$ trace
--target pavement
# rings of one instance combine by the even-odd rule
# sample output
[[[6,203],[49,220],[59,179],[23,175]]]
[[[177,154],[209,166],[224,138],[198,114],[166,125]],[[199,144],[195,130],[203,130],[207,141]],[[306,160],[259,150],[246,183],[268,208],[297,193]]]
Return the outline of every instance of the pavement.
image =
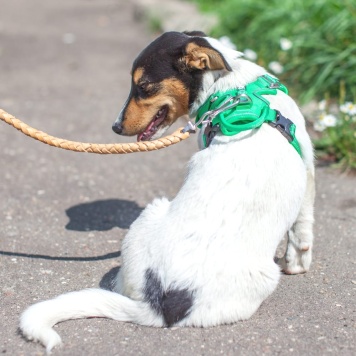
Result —
[[[25,341],[18,332],[18,317],[29,304],[69,291],[90,287],[107,287],[120,262],[119,254],[121,242],[130,224],[154,197],[164,195],[172,199],[182,183],[189,157],[198,149],[194,138],[158,152],[105,156],[64,151],[47,146],[23,135],[4,123],[0,123],[0,167],[2,180],[0,191],[0,353],[10,355],[44,355],[44,349],[41,345]],[[356,227],[356,177],[343,174],[329,167],[317,167],[317,186],[314,258],[311,270],[304,275],[282,276],[279,286],[250,320],[211,328],[152,328],[102,319],[75,320],[62,323],[56,327],[64,342],[64,347],[54,350],[53,355],[327,355],[355,355],[355,307],[356,275],[355,243]],[[53,135],[73,140],[105,143],[125,140],[111,132],[111,125],[125,100],[129,89],[131,64],[136,55],[152,38],[145,24],[134,19],[134,2],[119,0],[63,0],[59,1],[23,0],[0,0],[0,107],[31,125]]]

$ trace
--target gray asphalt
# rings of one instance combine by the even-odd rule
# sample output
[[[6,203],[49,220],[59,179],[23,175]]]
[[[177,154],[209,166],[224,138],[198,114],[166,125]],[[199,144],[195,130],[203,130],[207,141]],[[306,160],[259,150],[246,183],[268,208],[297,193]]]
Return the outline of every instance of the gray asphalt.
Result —
[[[0,353],[11,355],[42,355],[45,350],[38,344],[26,342],[17,331],[19,314],[30,304],[69,291],[90,287],[107,287],[120,262],[119,256],[120,244],[130,224],[154,197],[165,195],[172,198],[182,184],[188,160],[197,147],[194,138],[159,152],[109,156],[67,152],[47,146],[23,135],[4,123],[0,123],[1,154],[0,223]],[[156,329],[102,319],[77,320],[61,323],[56,327],[64,342],[64,347],[54,351],[54,355],[279,355],[355,355],[355,304],[356,276],[355,242],[356,228],[356,178],[342,174],[328,167],[318,167],[317,172],[317,188],[314,261],[310,272],[304,275],[283,276],[277,289],[250,320],[214,328]],[[59,1],[23,0],[0,0],[0,107],[33,126],[54,135],[74,140],[106,143],[124,140],[111,132],[111,126],[129,90],[131,62],[152,37],[145,26],[134,21],[132,2],[116,0],[63,0]]]

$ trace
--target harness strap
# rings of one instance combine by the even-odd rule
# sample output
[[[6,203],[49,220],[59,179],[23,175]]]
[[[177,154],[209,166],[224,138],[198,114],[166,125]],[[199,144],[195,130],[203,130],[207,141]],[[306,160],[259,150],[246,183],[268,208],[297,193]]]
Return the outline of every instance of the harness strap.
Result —
[[[278,111],[270,108],[270,102],[262,95],[276,95],[278,90],[288,94],[287,88],[276,79],[268,75],[264,75],[257,78],[257,80],[249,84],[244,87],[216,93],[210,96],[203,105],[199,108],[196,119],[197,126],[200,128],[204,122],[204,116],[210,117],[209,122],[210,127],[217,126],[224,136],[232,136],[244,131],[259,128],[265,122],[278,129],[287,139],[301,156],[301,150],[298,141],[296,140],[295,133],[296,126],[292,121],[285,117]],[[212,129],[209,129],[209,140],[205,134],[203,138],[206,148],[212,139],[211,134]],[[214,135],[218,132],[215,128]]]

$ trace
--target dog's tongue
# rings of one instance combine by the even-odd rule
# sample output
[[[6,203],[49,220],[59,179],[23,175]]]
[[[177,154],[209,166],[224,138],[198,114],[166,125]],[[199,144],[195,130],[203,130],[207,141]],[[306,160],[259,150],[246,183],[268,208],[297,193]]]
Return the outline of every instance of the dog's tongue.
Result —
[[[150,139],[156,131],[155,122],[155,120],[153,120],[148,126],[145,130],[145,131],[138,135],[137,137],[137,141],[146,141]]]
[[[153,135],[157,132],[158,126],[163,122],[166,117],[168,111],[167,107],[163,107],[165,108],[160,109],[153,119],[147,127],[142,133],[137,136],[137,141],[146,141],[151,139]]]

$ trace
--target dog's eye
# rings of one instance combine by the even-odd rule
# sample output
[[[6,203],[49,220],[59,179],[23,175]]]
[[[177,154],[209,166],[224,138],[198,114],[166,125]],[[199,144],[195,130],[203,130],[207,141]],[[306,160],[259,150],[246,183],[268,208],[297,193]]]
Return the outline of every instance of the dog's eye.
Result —
[[[160,89],[160,85],[156,83],[147,81],[143,81],[139,83],[138,83],[136,88],[137,88],[138,95],[141,96],[145,97],[146,96],[150,96],[156,93]]]
[[[143,82],[138,85],[138,86],[140,90],[145,91],[148,89],[150,83],[148,82]]]

